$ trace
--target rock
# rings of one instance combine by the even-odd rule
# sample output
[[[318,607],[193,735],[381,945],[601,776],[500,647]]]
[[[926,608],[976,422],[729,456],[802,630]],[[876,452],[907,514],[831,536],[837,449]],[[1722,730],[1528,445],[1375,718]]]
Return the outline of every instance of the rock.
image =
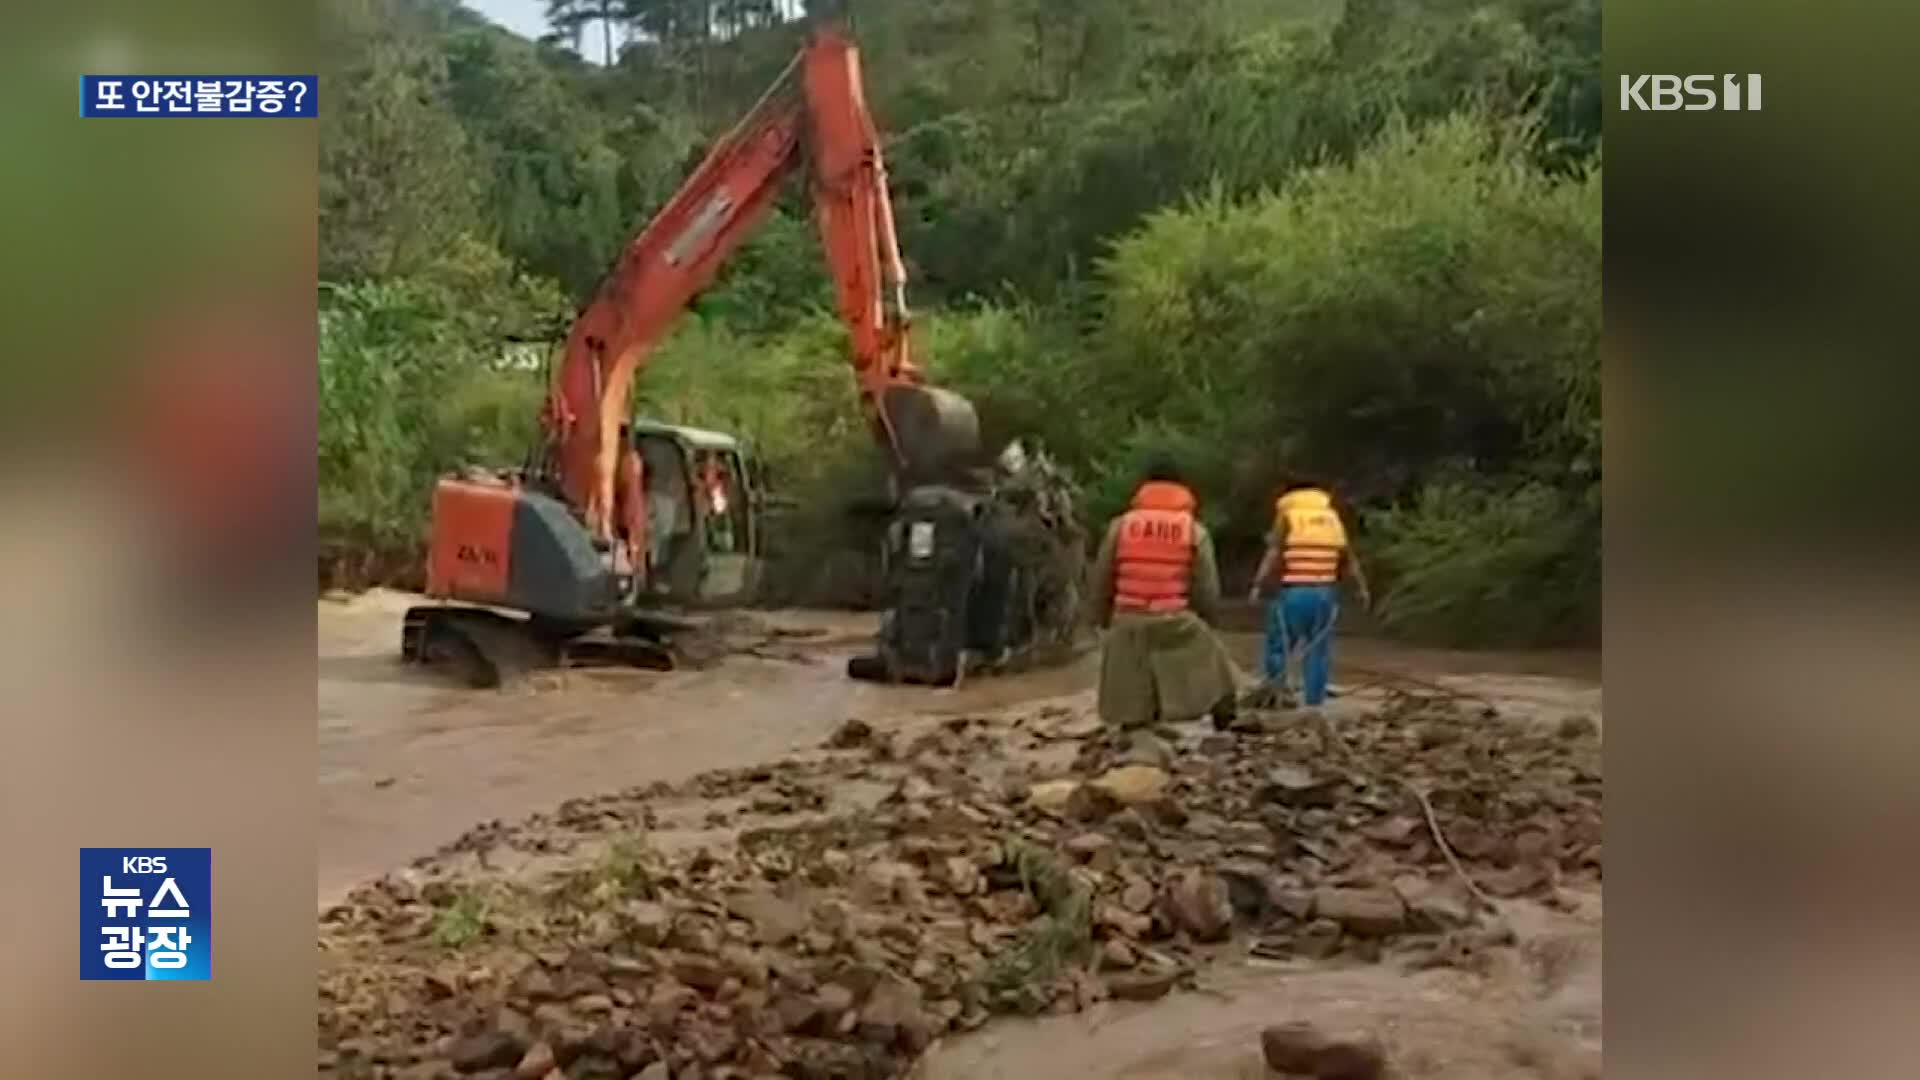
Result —
[[[671,1080],[671,1070],[665,1062],[656,1061],[635,1074],[630,1080]]]
[[[1169,779],[1168,774],[1162,769],[1152,765],[1123,765],[1108,771],[1088,784],[1091,789],[1123,807],[1143,806],[1159,802],[1165,797]]]
[[[856,1000],[853,991],[846,986],[836,983],[828,983],[820,988],[817,998],[820,1009],[830,1017],[836,1017],[852,1008]]]
[[[1263,1056],[1269,1068],[1287,1075],[1310,1077],[1320,1080],[1375,1080],[1385,1075],[1386,1057],[1384,1049],[1375,1037],[1359,1034],[1326,1035],[1311,1025],[1294,1023],[1269,1027],[1263,1030],[1261,1038]]]
[[[582,1013],[599,1014],[611,1013],[613,1006],[613,1002],[609,996],[601,994],[588,994],[575,999],[573,1003],[575,1009]]]
[[[633,901],[624,906],[621,912],[629,935],[639,944],[651,948],[660,946],[667,938],[672,929],[673,919],[671,912],[661,904],[645,901]]]
[[[897,785],[891,796],[900,802],[923,803],[936,798],[940,795],[940,789],[919,774],[910,774]]]
[[[533,1045],[520,1060],[513,1073],[514,1080],[542,1080],[557,1067],[557,1061],[553,1050],[550,1045],[543,1041]]]
[[[1333,806],[1337,781],[1330,778],[1319,777],[1306,768],[1283,762],[1269,769],[1261,794],[1266,800],[1297,808]]]
[[[1155,835],[1155,831],[1144,816],[1138,810],[1129,808],[1111,817],[1106,824],[1111,831],[1125,839],[1136,841],[1147,841]],[[1090,814],[1082,816],[1094,816]]]
[[[1149,766],[1164,770],[1171,767],[1175,757],[1173,750],[1167,742],[1148,732],[1143,731],[1132,734],[1126,753],[1122,760],[1128,764]]]
[[[717,951],[720,943],[719,932],[712,920],[701,917],[683,917],[675,920],[666,943],[679,951],[697,954],[708,954]]]
[[[1135,878],[1128,881],[1121,891],[1120,905],[1128,911],[1136,913],[1146,912],[1153,904],[1155,896],[1153,885],[1146,880]]]
[[[1105,981],[1108,994],[1114,999],[1128,1001],[1145,1001],[1157,999],[1166,995],[1179,980],[1181,973],[1178,968],[1160,968],[1151,970],[1119,973],[1107,977]]]
[[[448,1056],[455,1068],[462,1073],[471,1073],[494,1068],[512,1067],[519,1062],[526,1051],[525,1043],[515,1034],[498,1030],[493,1030],[458,1040],[450,1048]]]
[[[1424,823],[1418,819],[1411,816],[1403,815],[1380,819],[1362,829],[1362,835],[1368,839],[1380,844],[1398,847],[1404,847],[1420,832],[1424,829]]]
[[[525,1046],[532,1041],[532,1025],[528,1017],[511,1008],[502,1008],[496,1011],[493,1021],[494,1029],[509,1034],[519,1041],[520,1045]]]
[[[711,956],[686,953],[680,953],[671,958],[670,969],[675,978],[689,987],[708,992],[718,991],[730,977],[724,967]]]
[[[909,864],[892,860],[880,860],[867,865],[856,885],[856,891],[865,902],[884,905],[895,904],[917,907],[925,903],[924,888],[919,880],[918,872]]]
[[[1558,734],[1562,739],[1576,739],[1591,736],[1598,733],[1598,727],[1592,718],[1583,714],[1570,714],[1560,721],[1557,728]]]
[[[1100,735],[1104,729],[1104,725],[1097,715],[1083,715],[1069,719],[1052,729],[1060,738],[1078,740],[1087,739]]]
[[[1395,890],[1406,906],[1409,924],[1415,929],[1424,932],[1441,932],[1469,926],[1473,920],[1473,909],[1463,890],[1436,885],[1419,878],[1410,878],[1395,882]]]
[[[753,925],[755,938],[760,944],[771,945],[782,944],[798,936],[806,930],[809,920],[807,910],[799,904],[780,897],[767,890],[757,890],[729,897],[728,908],[731,914]]]
[[[1095,913],[1096,926],[1112,931],[1122,938],[1137,940],[1144,938],[1151,932],[1153,919],[1150,915],[1130,912],[1114,905],[1102,905]]]
[[[1265,867],[1255,863],[1234,863],[1219,867],[1218,874],[1226,885],[1229,901],[1234,914],[1245,919],[1260,919],[1270,911],[1269,875]]]
[[[1294,920],[1306,920],[1312,918],[1314,902],[1313,894],[1305,889],[1294,887],[1279,878],[1269,878],[1266,884],[1267,902],[1270,908]]]
[[[786,1033],[811,1034],[817,1030],[825,1014],[822,1005],[815,996],[807,994],[793,994],[784,996],[777,1001],[773,1010],[781,1030]]]
[[[826,743],[829,748],[844,749],[856,748],[867,744],[873,736],[873,729],[869,724],[857,719],[848,719],[833,732]]]
[[[909,1053],[919,1053],[931,1040],[934,1024],[923,1008],[920,990],[914,983],[890,977],[876,985],[861,1011],[859,1029],[863,1039],[883,1045],[898,1044]]]
[[[1082,861],[1090,862],[1099,856],[1110,851],[1114,843],[1111,838],[1097,832],[1085,832],[1077,835],[1068,840],[1065,846],[1067,851]]]
[[[948,889],[957,896],[970,896],[981,891],[983,883],[982,875],[977,864],[971,859],[964,856],[950,856],[940,863],[941,877]]]
[[[555,1030],[571,1026],[574,1021],[573,1014],[567,1006],[557,1003],[546,1003],[536,1007],[533,1012],[533,1018],[536,1025],[543,1030]]]
[[[459,980],[442,972],[429,972],[424,978],[424,987],[429,1000],[442,1000],[454,996],[460,989]]]
[[[1102,954],[1105,964],[1110,967],[1124,969],[1133,967],[1137,962],[1138,958],[1132,946],[1122,939],[1110,939],[1103,944]]]
[[[1337,922],[1346,932],[1365,937],[1383,937],[1398,933],[1406,927],[1407,910],[1399,896],[1390,890],[1373,888],[1321,888],[1314,893],[1314,916]]]
[[[1200,942],[1216,941],[1226,936],[1232,925],[1233,914],[1228,887],[1217,875],[1195,870],[1187,870],[1178,874],[1169,882],[1163,895],[1165,910],[1170,922]]]
[[[767,963],[756,950],[740,945],[730,945],[722,949],[721,958],[724,963],[745,986],[755,988],[764,988],[770,983],[770,971]]]
[[[537,1005],[546,1001],[554,1001],[561,996],[561,990],[556,986],[552,975],[536,967],[523,971],[518,982],[521,997]]]
[[[1333,955],[1338,950],[1342,935],[1341,925],[1331,919],[1321,918],[1312,921],[1296,935],[1293,942],[1294,950],[1298,955],[1310,959],[1323,959]]]
[[[613,955],[605,959],[606,970],[609,975],[636,977],[651,974],[652,968],[649,963],[636,957]]]
[[[1065,779],[1038,783],[1028,787],[1027,800],[1033,807],[1047,814],[1061,815],[1066,812],[1071,801],[1081,785],[1077,780]]]

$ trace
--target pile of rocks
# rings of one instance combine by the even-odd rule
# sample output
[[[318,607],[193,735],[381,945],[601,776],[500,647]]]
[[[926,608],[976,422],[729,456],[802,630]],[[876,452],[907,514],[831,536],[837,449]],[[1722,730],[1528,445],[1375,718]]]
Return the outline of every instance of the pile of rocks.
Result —
[[[1467,963],[1504,937],[1483,903],[1487,895],[1551,898],[1568,881],[1600,875],[1598,739],[1592,730],[1541,731],[1509,725],[1439,700],[1407,699],[1340,727],[1280,722],[1238,736],[1146,735],[1115,744],[1082,717],[1054,712],[1005,722],[953,720],[914,738],[850,724],[816,757],[571,803],[516,828],[490,823],[411,870],[364,888],[322,918],[321,1072],[322,1076],[547,1080],[900,1076],[935,1038],[980,1026],[995,1012],[1075,1011],[1107,998],[1144,1000],[1167,994],[1223,949],[1281,957],[1377,959],[1401,951],[1422,962]],[[735,842],[683,853],[653,850],[640,841],[672,798],[748,800]],[[496,849],[599,851],[595,857],[535,882],[465,869],[472,855]],[[891,785],[876,804],[836,811],[833,794],[857,782]],[[1044,751],[1078,749],[1064,769]]]

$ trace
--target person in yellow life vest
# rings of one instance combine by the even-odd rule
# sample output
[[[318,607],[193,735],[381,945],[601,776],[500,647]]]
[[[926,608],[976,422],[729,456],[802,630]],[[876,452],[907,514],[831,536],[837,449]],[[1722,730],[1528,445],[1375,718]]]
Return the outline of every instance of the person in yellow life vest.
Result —
[[[1354,581],[1364,606],[1371,607],[1371,597],[1364,574],[1351,549],[1343,522],[1325,489],[1310,483],[1293,483],[1276,499],[1274,526],[1248,598],[1257,605],[1264,588],[1276,589],[1266,609],[1263,666],[1267,685],[1284,690],[1287,683],[1289,659],[1296,654],[1301,658],[1301,704],[1314,708],[1324,703],[1331,672],[1332,639],[1338,616],[1338,582],[1344,571]]]
[[[1218,614],[1220,588],[1213,544],[1208,531],[1195,515],[1197,501],[1172,463],[1157,463],[1132,495],[1130,508],[1110,523],[1094,565],[1091,616],[1106,630],[1098,695],[1098,714],[1111,729],[1120,730],[1190,720],[1211,713],[1219,724],[1232,718],[1236,686],[1233,666],[1208,625]]]

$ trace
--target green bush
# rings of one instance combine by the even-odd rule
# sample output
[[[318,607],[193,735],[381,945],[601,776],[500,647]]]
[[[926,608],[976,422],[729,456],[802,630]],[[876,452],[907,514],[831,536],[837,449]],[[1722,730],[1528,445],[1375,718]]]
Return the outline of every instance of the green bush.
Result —
[[[1484,491],[1458,483],[1435,483],[1407,505],[1366,515],[1368,566],[1385,587],[1376,613],[1384,630],[1411,638],[1456,646],[1595,644],[1599,622],[1600,551],[1598,489],[1577,495],[1539,484]]]
[[[1103,262],[1107,304],[1094,355],[1106,376],[1098,403],[1109,431],[1146,421],[1232,448],[1199,463],[1205,492],[1247,508],[1231,520],[1246,537],[1265,525],[1266,497],[1287,471],[1304,468],[1329,478],[1349,501],[1377,505],[1409,496],[1431,477],[1455,469],[1496,476],[1537,467],[1544,457],[1567,455],[1567,433],[1597,415],[1595,402],[1572,394],[1597,383],[1599,311],[1599,174],[1557,181],[1529,165],[1524,131],[1481,117],[1459,116],[1417,130],[1400,124],[1350,164],[1309,170],[1278,192],[1238,204],[1215,194],[1158,214]]]
[[[488,277],[486,268],[499,269],[482,251],[456,248],[457,259],[420,278],[325,287],[319,310],[318,523],[323,578],[338,585],[417,581],[422,546],[430,518],[430,493],[437,476],[466,464],[509,466],[521,464],[533,442],[543,387],[539,374],[501,366],[502,335],[552,318],[559,293],[550,285],[523,279]]]

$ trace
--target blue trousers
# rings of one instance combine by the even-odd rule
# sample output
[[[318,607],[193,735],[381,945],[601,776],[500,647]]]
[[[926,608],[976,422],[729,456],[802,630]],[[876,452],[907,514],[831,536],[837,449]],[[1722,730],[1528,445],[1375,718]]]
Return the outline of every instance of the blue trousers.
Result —
[[[1333,585],[1284,586],[1272,598],[1267,606],[1264,646],[1264,674],[1270,682],[1280,686],[1287,685],[1289,655],[1298,652],[1302,662],[1302,702],[1309,707],[1321,705],[1325,699],[1330,676],[1333,629],[1338,615],[1337,588]]]

